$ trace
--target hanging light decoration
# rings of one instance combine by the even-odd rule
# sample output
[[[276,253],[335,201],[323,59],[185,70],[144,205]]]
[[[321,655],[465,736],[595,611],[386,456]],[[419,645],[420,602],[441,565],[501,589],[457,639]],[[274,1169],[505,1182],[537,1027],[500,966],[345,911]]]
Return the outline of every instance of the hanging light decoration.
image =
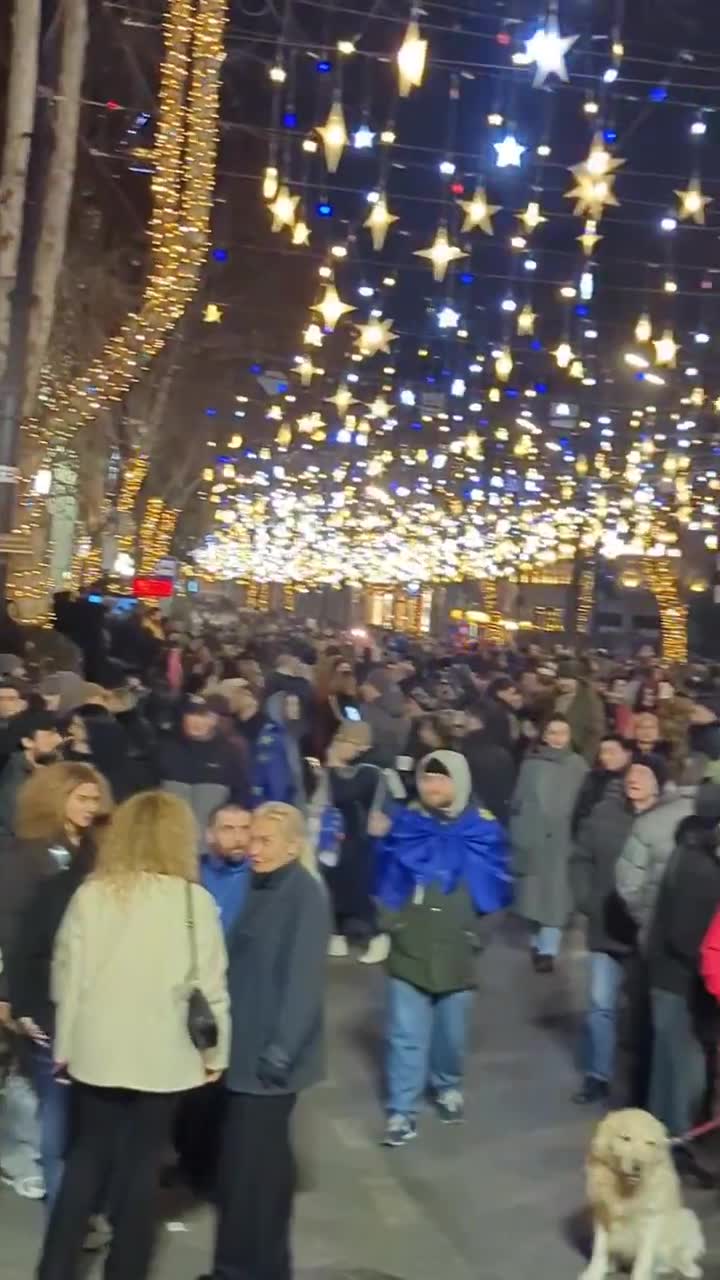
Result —
[[[663,333],[661,337],[653,342],[656,354],[656,364],[661,366],[674,367],[676,362],[678,347],[671,329],[666,329]]]
[[[553,353],[555,357],[557,365],[562,369],[567,369],[570,365],[574,358],[574,354],[571,345],[566,341],[562,341],[558,346]]]
[[[597,234],[597,221],[593,219],[587,219],[583,233],[576,238],[581,245],[586,256],[591,256],[597,245],[603,237]]]
[[[534,334],[536,315],[529,304],[525,304],[517,316],[517,331],[520,336],[528,336]]]
[[[535,88],[541,87],[549,75],[555,75],[564,82],[568,82],[568,74],[565,59],[566,54],[578,39],[578,34],[565,37],[560,35],[556,8],[552,5],[545,26],[537,30],[530,40],[526,41],[526,60],[535,64],[536,68],[533,84]]]
[[[220,323],[223,318],[223,310],[217,303],[208,303],[205,308],[203,314],[203,321],[206,323]]]
[[[501,381],[505,382],[510,378],[514,365],[511,353],[509,348],[505,347],[495,359],[495,371],[497,378]]]
[[[421,37],[420,31],[416,18],[412,17],[405,33],[404,39],[397,55],[397,60],[399,83],[399,92],[401,97],[408,97],[412,89],[418,87],[422,84],[425,68],[427,52],[427,41]]]
[[[481,186],[477,186],[471,200],[457,202],[465,215],[464,221],[461,229],[464,234],[479,227],[486,235],[493,235],[492,218],[502,207],[490,205],[487,200],[485,189]]]
[[[539,201],[534,200],[530,200],[524,212],[518,215],[518,219],[522,222],[528,231],[534,230],[542,223],[548,220],[541,214]]]
[[[697,225],[705,225],[705,210],[712,198],[704,195],[702,191],[699,179],[694,178],[690,180],[687,190],[675,190],[680,202],[678,216],[681,220],[692,219]]]
[[[292,230],[292,234],[291,243],[295,246],[306,246],[310,243],[311,229],[302,217],[300,220],[296,222]]]
[[[340,384],[333,396],[327,398],[327,402],[334,404],[339,415],[343,420],[347,415],[348,411],[353,404],[357,403],[348,387],[344,384]]]
[[[330,173],[336,173],[345,148],[348,143],[348,136],[343,109],[340,99],[336,96],[333,101],[325,125],[316,130],[322,138],[325,156],[326,166]]]
[[[434,242],[428,249],[415,251],[415,256],[421,256],[428,259],[432,263],[434,279],[441,283],[445,278],[449,264],[460,259],[469,256],[449,242],[446,223],[441,223],[437,230]]]
[[[299,195],[291,195],[287,185],[282,185],[278,190],[275,200],[269,206],[272,217],[272,232],[279,232],[285,227],[293,228],[295,222],[296,210],[300,199]]]
[[[273,200],[277,194],[279,183],[279,176],[277,167],[272,165],[268,165],[265,170],[263,180],[262,194],[264,199],[269,202]]]
[[[372,207],[369,215],[364,224],[365,228],[370,230],[372,238],[374,250],[378,252],[383,249],[389,228],[398,220],[397,215],[392,215],[389,211],[385,194],[381,194]]]
[[[601,219],[606,206],[618,206],[619,202],[614,193],[614,184],[616,180],[616,170],[626,163],[624,159],[612,156],[600,134],[595,134],[588,155],[584,161],[570,170],[576,181],[575,187],[565,193],[565,198],[577,200],[574,213],[581,216],[586,215],[595,222]]]
[[[636,324],[634,332],[636,340],[642,344],[650,342],[652,338],[652,324],[649,314],[646,312],[640,315]]]
[[[370,356],[383,352],[387,353],[390,349],[390,343],[397,339],[398,335],[392,331],[393,320],[389,319],[372,318],[367,324],[358,327],[358,335],[356,339],[356,345],[360,353],[364,356]]]
[[[312,308],[320,313],[326,330],[333,332],[341,317],[357,308],[343,302],[339,296],[334,283],[328,283],[320,303],[314,304]]]

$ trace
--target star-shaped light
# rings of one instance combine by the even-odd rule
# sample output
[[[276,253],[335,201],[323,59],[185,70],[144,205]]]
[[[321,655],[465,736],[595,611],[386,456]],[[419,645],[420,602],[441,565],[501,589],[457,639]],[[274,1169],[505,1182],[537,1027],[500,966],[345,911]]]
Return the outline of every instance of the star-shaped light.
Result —
[[[678,345],[675,341],[672,330],[666,329],[660,338],[652,342],[656,353],[656,364],[661,366],[674,367],[676,362]]]
[[[427,41],[421,37],[419,26],[416,20],[412,19],[407,28],[403,42],[398,52],[397,59],[400,97],[408,97],[411,90],[420,86],[423,80],[427,51]]]
[[[292,244],[295,246],[305,246],[309,244],[310,240],[311,232],[310,228],[305,221],[302,219],[294,225],[292,232]]]
[[[495,359],[495,372],[498,379],[503,382],[508,380],[512,372],[514,364],[509,347],[505,347]]]
[[[367,124],[363,122],[352,135],[353,147],[360,150],[373,148],[376,135],[375,132],[371,130]]]
[[[705,223],[705,208],[710,203],[712,198],[703,195],[699,179],[693,178],[689,183],[687,190],[676,190],[675,193],[680,201],[680,207],[678,211],[678,216],[681,220],[692,219],[696,224],[701,225]]]
[[[334,283],[328,283],[323,297],[319,303],[313,305],[312,309],[318,311],[322,316],[325,329],[333,333],[338,322],[344,314],[356,310],[353,306],[343,302],[339,296]]]
[[[203,317],[204,323],[221,323],[223,316],[223,312],[221,307],[215,303],[210,303],[205,306]]]
[[[322,347],[323,342],[323,333],[321,328],[317,323],[313,322],[303,331],[303,343],[308,346]]]
[[[526,41],[526,55],[529,61],[536,63],[536,71],[533,83],[534,87],[541,87],[549,75],[554,74],[564,82],[568,82],[568,74],[565,62],[565,55],[578,39],[578,34],[566,37],[560,35],[557,16],[550,12],[544,28],[538,29],[530,40]]]
[[[392,329],[393,320],[389,319],[372,318],[368,323],[358,327],[358,335],[356,339],[356,345],[360,353],[365,356],[371,356],[383,352],[387,353],[390,349],[390,343],[399,336]]]
[[[371,211],[364,224],[365,228],[370,230],[372,238],[374,250],[379,252],[383,249],[388,231],[392,224],[398,220],[397,215],[392,215],[389,211],[385,195],[381,194],[377,201],[373,205]]]
[[[442,222],[437,230],[435,239],[432,245],[427,249],[414,252],[416,256],[421,256],[428,259],[432,263],[434,279],[439,282],[444,281],[449,263],[468,256],[456,246],[450,244],[446,225]]]
[[[369,406],[371,416],[380,419],[386,419],[391,411],[391,407],[384,397],[378,396]]]
[[[517,215],[519,219],[525,226],[530,231],[534,230],[539,225],[547,220],[546,217],[541,214],[539,201],[531,200],[523,213]]]
[[[325,125],[316,129],[322,139],[324,148],[326,165],[329,172],[334,173],[338,168],[344,149],[348,142],[348,136],[343,109],[340,101],[336,98],[332,104]]]
[[[482,186],[477,186],[471,200],[458,201],[459,206],[463,211],[465,215],[464,221],[461,229],[464,234],[479,227],[486,235],[493,235],[492,218],[502,207],[490,205],[487,200],[486,192]]]
[[[586,256],[591,256],[595,248],[603,237],[597,234],[597,222],[591,218],[586,221],[584,233],[576,238],[581,245]]]
[[[612,174],[604,177],[596,178],[589,176],[584,176],[579,178],[576,186],[564,194],[565,198],[576,200],[574,213],[579,216],[587,216],[594,221],[599,221],[602,217],[606,206],[618,207],[619,202],[613,191],[615,178]]]
[[[524,336],[532,335],[534,332],[535,321],[537,317],[529,304],[526,304],[517,315],[517,331],[519,335]]]
[[[269,206],[272,217],[272,232],[279,232],[285,227],[293,227],[295,222],[296,210],[300,199],[299,195],[291,195],[287,185],[281,185],[274,200]]]
[[[567,341],[562,341],[552,354],[555,356],[556,362],[561,369],[565,369],[569,367],[574,358],[574,354],[570,345]]]
[[[496,166],[500,168],[520,166],[522,156],[527,148],[518,143],[513,134],[507,134],[500,142],[492,143],[496,153]]]
[[[347,414],[350,407],[357,402],[353,397],[351,390],[344,384],[340,384],[333,396],[327,398],[328,402],[334,404],[340,417],[344,418]]]
[[[324,372],[321,368],[314,366],[312,359],[308,356],[304,356],[299,358],[295,366],[295,372],[299,374],[303,387],[311,386],[313,376],[320,375]]]
[[[652,325],[650,317],[647,313],[641,313],[634,330],[636,340],[640,343],[648,343],[652,338]]]
[[[461,314],[448,305],[446,305],[437,313],[437,322],[440,329],[457,329]]]

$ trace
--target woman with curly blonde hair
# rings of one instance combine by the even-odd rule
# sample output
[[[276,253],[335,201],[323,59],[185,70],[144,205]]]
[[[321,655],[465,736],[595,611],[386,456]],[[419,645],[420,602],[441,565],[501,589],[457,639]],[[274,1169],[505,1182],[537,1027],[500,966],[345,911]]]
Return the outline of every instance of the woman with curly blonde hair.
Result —
[[[50,969],[55,938],[68,904],[94,866],[98,829],[113,807],[106,781],[93,767],[78,763],[57,763],[39,768],[19,789],[16,810],[16,834],[0,857],[0,945],[5,967],[0,979],[0,1000],[11,1004],[14,1019],[30,1039],[28,1058],[32,1081],[39,1101],[42,1179],[36,1175],[14,1187],[21,1195],[41,1197],[45,1191],[50,1206],[60,1182],[67,1128],[68,1104],[67,1090],[58,1083],[53,1066],[54,1010],[50,993]]]
[[[150,1267],[154,1234],[154,1191],[162,1156],[170,1134],[176,1104],[182,1094],[217,1078],[227,1065],[229,1029],[225,946],[215,903],[198,883],[197,834],[193,813],[182,799],[165,793],[149,790],[130,798],[115,811],[100,849],[94,873],[75,896],[58,935],[53,966],[53,992],[57,1007],[56,1061],[72,1082],[76,1123],[58,1196],[53,1208],[37,1274],[39,1280],[67,1280],[76,1274],[87,1223],[110,1174],[113,1188],[113,1238],[105,1274],[143,1280]],[[215,1047],[203,1052],[196,1048],[187,1025],[192,990],[201,991],[214,1017],[217,1032]]]

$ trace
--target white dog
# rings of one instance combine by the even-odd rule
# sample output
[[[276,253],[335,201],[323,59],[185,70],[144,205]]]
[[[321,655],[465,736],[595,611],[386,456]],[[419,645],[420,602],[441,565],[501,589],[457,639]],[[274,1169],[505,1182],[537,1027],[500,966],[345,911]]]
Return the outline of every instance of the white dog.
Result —
[[[580,1280],[604,1280],[617,1265],[632,1268],[632,1280],[650,1280],[662,1276],[682,1277],[686,1280],[698,1280],[703,1275],[700,1263],[705,1254],[705,1241],[700,1223],[695,1213],[683,1206],[680,1184],[671,1156],[666,1128],[646,1111],[629,1109],[610,1113],[599,1125],[593,1138],[587,1163],[588,1194],[593,1214],[594,1234],[592,1259]]]

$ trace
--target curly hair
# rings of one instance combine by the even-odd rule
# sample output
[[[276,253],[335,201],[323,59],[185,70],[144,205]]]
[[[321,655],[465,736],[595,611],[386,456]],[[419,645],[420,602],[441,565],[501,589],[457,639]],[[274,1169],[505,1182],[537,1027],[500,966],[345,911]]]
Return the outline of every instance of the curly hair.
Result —
[[[180,798],[161,791],[153,790],[139,793],[125,801],[115,810],[100,848],[94,873],[96,877],[114,881],[118,886],[127,884],[144,873],[161,876],[173,876],[189,881],[198,880],[197,827],[191,808]]]
[[[17,798],[15,820],[15,832],[19,838],[29,840],[55,840],[60,838],[65,831],[67,802],[71,794],[81,786],[96,785],[100,793],[100,807],[98,819],[109,816],[113,808],[112,795],[106,779],[92,766],[79,762],[59,762],[38,768],[20,787]]]

